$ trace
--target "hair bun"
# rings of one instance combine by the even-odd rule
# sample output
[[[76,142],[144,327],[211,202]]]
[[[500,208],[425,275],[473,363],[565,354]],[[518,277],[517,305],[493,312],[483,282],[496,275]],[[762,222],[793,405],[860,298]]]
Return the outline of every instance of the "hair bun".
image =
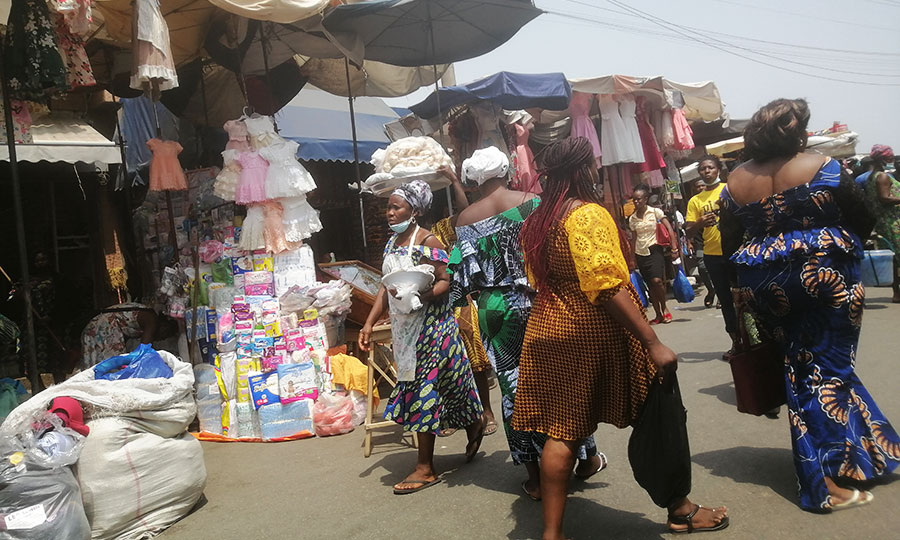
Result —
[[[779,157],[791,157],[804,150],[808,137],[807,128],[810,117],[809,107],[805,99],[777,99],[760,108],[752,117],[744,132],[744,156],[748,159],[763,161]]]

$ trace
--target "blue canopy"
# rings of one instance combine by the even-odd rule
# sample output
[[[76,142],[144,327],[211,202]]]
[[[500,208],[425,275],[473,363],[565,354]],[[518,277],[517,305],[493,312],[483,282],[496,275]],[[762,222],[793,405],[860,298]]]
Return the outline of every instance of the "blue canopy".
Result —
[[[297,157],[304,160],[354,161],[354,156],[348,98],[332,95],[307,84],[291,102],[279,111],[275,117],[282,137],[295,141],[300,144]],[[386,147],[390,142],[384,132],[384,124],[394,121],[400,117],[382,99],[370,97],[358,97],[354,101],[360,162],[367,162],[375,150]]]
[[[437,93],[440,92],[440,105],[443,113],[454,107],[480,100],[488,100],[508,110],[516,110],[534,107],[551,110],[564,110],[568,107],[571,96],[571,86],[563,73],[534,74],[522,74],[506,72],[501,72],[464,85],[441,88],[438,92],[434,92],[421,102],[409,108],[420,118],[432,118],[438,115]]]

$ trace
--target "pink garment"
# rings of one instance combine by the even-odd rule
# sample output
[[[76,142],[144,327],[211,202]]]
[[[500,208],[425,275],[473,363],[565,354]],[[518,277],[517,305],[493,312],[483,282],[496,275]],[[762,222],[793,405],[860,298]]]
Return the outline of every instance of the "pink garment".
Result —
[[[636,119],[644,156],[644,162],[640,164],[639,169],[642,172],[648,172],[666,167],[665,162],[660,152],[653,129],[649,121],[646,100],[642,97],[638,97],[637,102],[638,110]],[[661,174],[659,178],[661,181]]]
[[[236,150],[242,152],[250,151],[249,134],[246,126],[242,120],[229,120],[224,125],[224,130],[229,134],[229,139],[225,147],[226,150]]]
[[[297,249],[302,244],[297,242],[288,242],[285,237],[283,221],[284,210],[282,204],[277,201],[270,200],[262,203],[264,215],[264,235],[266,251],[276,254]]]
[[[515,162],[516,177],[518,189],[522,191],[537,194],[542,194],[542,188],[539,181],[539,176],[536,170],[533,153],[528,143],[530,132],[530,128],[517,123],[514,126],[516,138],[516,147],[513,155]]]
[[[583,136],[588,139],[592,146],[594,155],[599,165],[602,154],[600,141],[593,123],[590,118],[590,110],[593,103],[594,95],[575,91],[572,95],[569,108],[572,120],[571,137]]]
[[[674,150],[692,150],[695,146],[692,136],[692,130],[686,119],[682,109],[672,109],[672,116],[675,138]]]
[[[239,154],[238,161],[242,167],[240,180],[235,195],[235,202],[244,205],[256,202],[260,202],[267,199],[266,194],[265,182],[268,168],[268,162],[264,159],[255,151],[246,151]]]
[[[150,176],[149,191],[188,190],[186,177],[179,161],[178,156],[184,148],[176,141],[166,141],[154,138],[147,141],[146,145],[153,154],[149,172]]]

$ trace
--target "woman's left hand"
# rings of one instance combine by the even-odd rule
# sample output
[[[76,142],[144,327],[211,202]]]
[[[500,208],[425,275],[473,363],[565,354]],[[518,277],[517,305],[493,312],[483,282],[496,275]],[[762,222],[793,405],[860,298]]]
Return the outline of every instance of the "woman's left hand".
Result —
[[[677,246],[673,246],[670,251],[670,255],[673,260],[679,258],[680,254],[680,250]]]

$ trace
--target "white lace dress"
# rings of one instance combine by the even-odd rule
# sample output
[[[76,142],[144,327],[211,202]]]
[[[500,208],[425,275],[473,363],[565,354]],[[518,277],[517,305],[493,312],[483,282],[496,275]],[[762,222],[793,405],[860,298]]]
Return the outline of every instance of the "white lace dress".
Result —
[[[299,146],[296,142],[284,140],[262,148],[258,153],[269,162],[266,180],[266,194],[268,199],[302,196],[316,188],[316,183],[311,175],[296,158]]]
[[[258,150],[264,147],[269,146],[283,140],[275,131],[272,118],[268,116],[257,116],[244,119],[244,124],[250,137],[250,141],[253,148]]]
[[[284,209],[283,221],[286,240],[290,242],[300,242],[312,236],[313,233],[322,230],[322,225],[320,220],[318,211],[313,208],[307,201],[305,196],[279,199]]]
[[[642,156],[639,162],[637,152],[640,147],[635,148],[627,127],[620,113],[619,103],[613,95],[598,95],[598,104],[601,115],[601,133],[602,165],[606,166],[621,163],[643,162]]]
[[[265,248],[265,222],[264,207],[261,205],[252,205],[247,207],[247,214],[243,221],[239,243],[239,247],[243,250],[247,251],[251,251]]]
[[[223,168],[216,177],[214,185],[214,194],[221,199],[228,201],[234,201],[237,187],[240,180],[241,170],[241,166],[238,157],[240,153],[238,150],[226,150],[222,152],[223,160]]]
[[[636,118],[636,101],[634,97],[630,95],[624,95],[619,98],[619,111],[624,123],[628,145],[631,150],[634,163],[645,163],[645,158],[644,153]]]

